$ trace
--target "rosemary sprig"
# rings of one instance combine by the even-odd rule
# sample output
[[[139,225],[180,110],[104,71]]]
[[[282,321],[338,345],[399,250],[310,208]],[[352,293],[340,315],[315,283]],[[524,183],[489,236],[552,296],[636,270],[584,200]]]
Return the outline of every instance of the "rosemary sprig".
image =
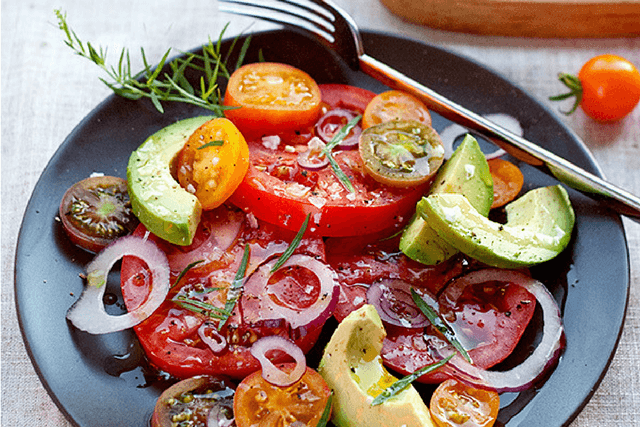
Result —
[[[361,114],[350,120],[350,121],[337,132],[329,143],[328,142],[322,152],[327,158],[335,174],[344,186],[349,192],[353,193],[354,189],[347,175],[342,171],[334,158],[333,159],[332,150],[343,140],[344,140],[351,130],[361,120]]]
[[[211,317],[215,319],[221,319],[225,316],[229,317],[227,316],[231,313],[227,313],[226,310],[216,307],[211,304],[195,299],[187,297],[183,295],[180,295],[173,298],[173,302],[184,308],[194,312],[199,313]]]
[[[316,426],[317,427],[325,427],[329,421],[330,417],[333,400],[333,395],[334,395],[333,391],[331,391],[321,417]]]
[[[230,317],[241,294],[249,258],[250,252],[249,246],[245,245],[242,259],[239,268],[229,289],[225,303],[225,309],[226,315],[221,318],[218,324],[218,330],[221,330],[226,323],[229,317]]]
[[[65,14],[59,10],[55,10],[59,28],[66,34],[65,44],[80,56],[90,60],[104,70],[108,77],[99,79],[116,94],[128,99],[135,100],[148,97],[159,112],[164,113],[163,102],[180,102],[195,105],[211,111],[221,117],[226,108],[220,105],[221,98],[218,83],[220,77],[229,78],[230,72],[227,68],[226,63],[239,37],[235,38],[225,58],[221,55],[221,41],[228,24],[224,28],[215,44],[211,39],[202,49],[202,54],[188,53],[167,63],[171,48],[166,51],[157,66],[153,68],[148,62],[144,49],[141,47],[141,56],[144,66],[140,72],[133,74],[129,50],[125,48],[121,51],[117,65],[107,65],[107,49],[100,47],[96,48],[89,42],[84,43],[68,25]],[[184,74],[189,69],[200,73],[199,89],[194,88]],[[236,67],[243,62],[251,37],[247,37],[241,49]],[[171,72],[162,72],[167,64]]]
[[[211,141],[197,148],[199,150],[204,149],[210,147],[216,146],[220,146],[224,145],[224,140],[213,140],[215,141]]]
[[[307,228],[310,217],[310,214],[308,213],[301,227],[296,235],[290,244],[277,261],[271,269],[270,272],[273,273],[279,269],[287,260],[293,253],[300,243],[305,232]]]
[[[425,366],[402,378],[392,384],[388,387],[372,401],[371,406],[375,406],[383,403],[390,398],[396,395],[410,385],[414,381],[421,376],[437,369],[444,365],[455,355],[453,353],[446,358],[435,363]]]
[[[204,262],[204,260],[199,260],[193,262],[186,266],[183,270],[179,275],[173,285],[171,286],[172,288],[180,282],[180,281],[187,273],[190,270],[200,263]]]
[[[443,319],[438,314],[435,310],[433,310],[415,290],[411,287],[411,293],[413,300],[430,322],[445,338],[449,343],[453,345],[468,362],[473,363],[469,355],[456,336],[455,333]]]

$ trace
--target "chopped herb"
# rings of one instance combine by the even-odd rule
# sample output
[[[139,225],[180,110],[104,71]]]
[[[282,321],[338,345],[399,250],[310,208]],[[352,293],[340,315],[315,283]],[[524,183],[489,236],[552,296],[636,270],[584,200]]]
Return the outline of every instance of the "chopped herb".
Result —
[[[334,172],[343,185],[348,191],[353,193],[354,189],[347,175],[342,171],[334,158],[333,159],[332,151],[349,133],[353,127],[357,125],[361,118],[360,114],[351,120],[336,133],[328,144],[327,143],[322,152],[327,158]]]
[[[316,426],[317,427],[325,427],[327,424],[330,418],[331,411],[333,399],[333,391],[331,391],[321,417]]]
[[[213,140],[215,141],[211,141],[197,148],[199,150],[214,146],[221,146],[224,144],[224,140]]]
[[[229,314],[223,309],[216,307],[211,304],[195,299],[187,297],[183,295],[180,295],[173,298],[173,301],[180,306],[191,311],[203,314],[216,319],[222,319],[224,316]]]
[[[226,316],[221,318],[218,324],[218,330],[221,330],[231,315],[242,292],[242,289],[248,263],[250,252],[249,246],[245,245],[242,259],[238,270],[227,294],[227,297],[225,303],[225,308]]]
[[[455,335],[454,331],[449,326],[439,315],[433,308],[429,306],[425,300],[412,288],[411,293],[413,300],[435,328],[447,339],[449,343],[453,345],[469,363],[472,363],[471,359],[469,355]]]
[[[271,269],[270,272],[272,273],[279,269],[287,260],[293,253],[298,246],[306,230],[310,218],[310,214],[308,213],[300,229],[286,250],[285,250],[276,263]]]
[[[421,376],[437,369],[446,364],[454,355],[453,353],[446,358],[435,363],[425,366],[402,378],[392,384],[388,387],[372,401],[371,406],[375,406],[383,403],[390,398],[396,395],[410,385],[414,381]]]
[[[172,288],[179,283],[181,279],[185,276],[188,271],[197,265],[205,261],[203,260],[199,260],[193,262],[186,266],[183,270],[179,275],[173,285],[171,286]]]

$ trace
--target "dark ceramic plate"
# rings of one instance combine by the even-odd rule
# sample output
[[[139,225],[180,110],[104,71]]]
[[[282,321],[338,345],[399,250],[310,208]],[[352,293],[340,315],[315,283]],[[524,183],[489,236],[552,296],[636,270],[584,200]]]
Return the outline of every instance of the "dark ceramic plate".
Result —
[[[56,152],[40,178],[26,210],[17,247],[15,279],[17,311],[27,349],[42,382],[61,410],[73,424],[84,427],[146,426],[156,399],[167,383],[148,370],[134,334],[130,331],[99,336],[78,332],[65,319],[65,313],[81,293],[83,282],[79,274],[92,257],[70,244],[56,219],[59,200],[69,186],[95,172],[125,177],[129,155],[147,136],[176,120],[202,112],[183,105],[168,105],[166,113],[161,115],[147,101],[133,102],[112,95],[83,120]],[[569,424],[592,395],[607,369],[616,347],[623,324],[629,289],[629,263],[626,241],[620,217],[574,191],[569,193],[578,216],[571,246],[557,259],[535,269],[534,274],[550,288],[561,306],[566,329],[567,346],[558,366],[542,385],[530,391],[503,395],[498,425],[519,426],[557,426]],[[520,120],[526,137],[591,172],[600,173],[592,157],[580,141],[547,110],[521,90],[482,66],[432,46],[383,34],[364,32],[366,53],[387,63],[468,108],[481,114],[508,113]],[[320,83],[334,82],[352,84],[380,92],[386,88],[363,74],[350,70],[332,54],[313,41],[287,30],[254,35],[247,61],[257,61],[259,49],[267,60],[285,62],[306,70]],[[526,165],[522,165],[527,189],[555,183],[551,178]],[[439,131],[450,123],[435,115],[434,125]],[[107,308],[114,313],[121,312],[121,301]],[[114,274],[110,281],[111,290],[117,289],[118,276]],[[322,347],[320,343],[311,359],[316,359]],[[519,352],[528,352],[526,343]]]

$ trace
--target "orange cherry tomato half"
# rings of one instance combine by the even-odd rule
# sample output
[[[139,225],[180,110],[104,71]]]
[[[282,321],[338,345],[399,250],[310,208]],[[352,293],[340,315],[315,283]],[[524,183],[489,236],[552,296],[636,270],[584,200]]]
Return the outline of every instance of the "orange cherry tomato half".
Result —
[[[216,118],[205,123],[192,134],[178,156],[177,171],[178,180],[181,186],[196,196],[200,202],[204,210],[211,210],[223,204],[235,190],[243,179],[249,167],[249,151],[248,146],[243,136],[232,122],[225,118]]]
[[[488,161],[489,166],[493,181],[494,198],[491,208],[500,207],[515,199],[521,190],[524,182],[523,174],[517,166],[510,162],[500,158],[495,158]]]
[[[316,82],[306,73],[292,66],[279,63],[251,63],[243,66],[233,73],[228,82],[223,103],[224,106],[241,108],[230,109],[225,111],[225,116],[234,122],[239,129],[248,137],[272,134],[306,128],[313,125],[321,114],[321,99],[320,90]]]
[[[393,120],[413,120],[427,125],[431,125],[431,117],[427,108],[424,103],[414,96],[404,92],[396,90],[391,90],[379,94],[373,98],[366,108],[362,120],[363,129],[385,122]]]
[[[492,390],[476,389],[468,386],[454,379],[449,379],[439,385],[432,395],[429,407],[433,420],[438,427],[492,427],[496,420],[500,404],[498,393]]]
[[[270,384],[262,376],[262,371],[257,371],[247,377],[238,385],[234,399],[234,412],[237,427],[247,427],[252,426],[271,427],[304,426],[315,427],[321,418],[330,396],[331,391],[324,380],[316,371],[308,367],[301,379],[291,386],[281,387]],[[279,369],[293,369],[294,364],[281,364]]]

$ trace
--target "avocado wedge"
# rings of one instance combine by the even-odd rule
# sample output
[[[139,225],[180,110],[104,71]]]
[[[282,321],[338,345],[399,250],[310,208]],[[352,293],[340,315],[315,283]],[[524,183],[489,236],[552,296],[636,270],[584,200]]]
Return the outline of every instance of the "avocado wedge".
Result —
[[[202,210],[200,203],[196,197],[181,187],[173,177],[171,171],[175,159],[191,134],[203,124],[214,117],[203,116],[183,120],[165,127],[149,137],[130,157],[127,169],[127,183],[133,212],[149,231],[161,238],[177,245],[188,245],[192,243]]]
[[[476,139],[468,134],[451,156],[440,169],[430,190],[430,194],[455,193],[464,195],[475,209],[486,217],[490,210],[493,200],[493,182],[487,161]],[[440,237],[426,221],[419,215],[414,215],[402,235],[399,245],[400,250],[409,258],[427,265],[434,265],[444,261],[459,252],[456,248]]]
[[[418,204],[418,212],[442,238],[454,247],[469,256],[489,265],[502,268],[516,268],[527,267],[550,260],[563,251],[570,241],[575,221],[575,215],[566,190],[559,185],[534,189],[506,206],[507,220],[505,224],[495,223],[479,213],[464,196],[457,194],[434,194],[422,199]]]

